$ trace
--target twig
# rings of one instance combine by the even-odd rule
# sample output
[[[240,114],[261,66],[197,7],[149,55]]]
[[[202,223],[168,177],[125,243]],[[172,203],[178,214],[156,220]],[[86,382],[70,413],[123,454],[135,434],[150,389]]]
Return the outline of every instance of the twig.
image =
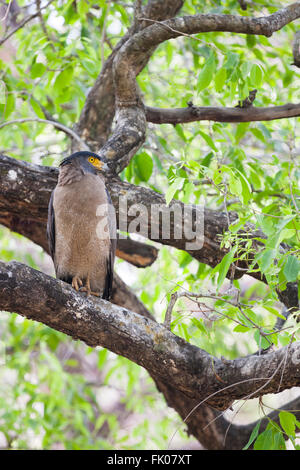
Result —
[[[72,130],[64,125],[58,122],[45,119],[37,118],[20,118],[22,119],[17,119],[0,124],[0,129],[5,127],[5,126],[13,124],[17,124],[27,122],[38,122],[44,124],[49,124],[57,128],[67,134],[80,143],[85,150],[90,150],[86,143]]]
[[[53,50],[55,50],[55,48],[50,37],[49,36],[44,20],[43,16],[41,12],[41,0],[35,0],[35,2],[39,19],[41,27],[43,31]]]
[[[9,12],[12,2],[12,0],[10,0],[5,13],[3,17],[1,18],[0,19],[1,22],[6,20],[7,16],[8,16]]]
[[[101,40],[100,45],[101,43],[101,66],[102,68],[105,60],[104,55],[104,44],[106,40],[106,26],[107,20],[110,10],[111,4],[111,0],[109,0],[107,4],[107,6],[106,13],[104,18],[102,31]]]
[[[263,380],[267,381],[259,390],[267,385],[272,378],[273,378],[273,374],[271,377],[256,377],[248,379],[243,380],[227,386],[221,389],[214,392],[201,401],[195,405],[192,409],[186,416],[183,420],[183,423],[180,424],[176,429],[171,437],[171,438],[168,444],[168,450],[170,447],[171,443],[179,429],[182,425],[184,423],[186,423],[189,418],[200,406],[206,402],[211,398],[224,391],[234,387],[235,386],[241,385],[248,382],[253,381]],[[253,393],[253,394],[257,392],[257,390]],[[277,368],[275,372],[276,373],[277,372]]]
[[[181,36],[183,36],[187,37],[191,39],[197,40],[199,42],[203,43],[204,41],[195,36],[192,35],[187,33],[182,32],[173,28],[169,25],[164,22],[156,20],[143,17],[139,17],[139,20],[142,21],[147,21],[152,23],[159,24],[169,30]]]
[[[190,292],[186,290],[186,292],[181,292],[177,291],[172,293],[170,301],[166,311],[165,318],[163,324],[167,329],[170,329],[170,325],[171,321],[172,311],[176,302],[179,298],[184,297],[189,298],[191,301],[194,298],[206,298],[216,300],[220,300],[233,306],[240,308],[241,305],[248,306],[244,304],[238,304],[227,299],[222,299],[224,298],[211,294],[204,294],[200,293]],[[223,314],[228,318],[228,315]],[[258,326],[254,324],[256,327]],[[222,313],[217,312],[220,314]]]
[[[20,29],[24,26],[30,21],[40,15],[38,11],[30,15],[24,19],[11,31],[5,36],[4,37],[0,39],[0,45],[1,45],[5,42]],[[40,10],[42,10],[48,7],[54,0],[49,0],[49,1],[47,4],[40,8]]]

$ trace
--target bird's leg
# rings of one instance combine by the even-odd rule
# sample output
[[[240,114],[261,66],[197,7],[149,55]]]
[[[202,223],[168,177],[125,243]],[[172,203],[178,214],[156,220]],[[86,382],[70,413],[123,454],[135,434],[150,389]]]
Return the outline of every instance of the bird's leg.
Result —
[[[85,286],[80,288],[81,293],[82,292],[86,292],[87,294],[87,296],[92,295],[99,297],[100,295],[99,293],[91,291],[90,282],[89,274],[86,280]]]
[[[72,279],[72,287],[77,291],[79,291],[80,288],[83,284],[82,280],[77,276],[74,276]]]

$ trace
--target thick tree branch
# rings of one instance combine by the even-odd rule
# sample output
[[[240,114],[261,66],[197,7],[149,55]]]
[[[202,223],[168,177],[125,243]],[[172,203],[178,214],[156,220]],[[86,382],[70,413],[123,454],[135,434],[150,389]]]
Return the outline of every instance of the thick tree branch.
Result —
[[[160,383],[160,390],[164,395],[167,401],[168,405],[176,409],[182,419],[187,425],[188,429],[188,433],[196,437],[206,450],[241,450],[248,442],[252,432],[257,422],[252,422],[246,425],[231,423],[224,417],[222,412],[216,410],[204,404],[199,405],[199,401],[191,399],[187,400],[185,395],[177,391],[174,395],[174,389],[168,388],[166,384]],[[263,418],[260,425],[260,432],[263,432],[271,419],[279,424],[279,412],[282,410],[292,411],[299,421],[300,415],[300,396],[295,399],[279,408],[281,409],[272,412]],[[288,435],[284,437],[288,440]]]
[[[114,89],[112,68],[114,59],[119,50],[136,31],[137,26],[139,31],[149,25],[144,21],[140,21],[127,31],[128,32],[118,43],[111,54],[103,65],[100,73],[88,95],[78,123],[76,127],[77,132],[88,144],[95,151],[105,143],[109,136],[113,119],[115,114],[115,93]],[[158,20],[163,20],[175,16],[182,6],[184,0],[149,0],[146,5],[142,10],[142,15],[148,18]],[[150,48],[140,62],[136,64],[135,74],[137,74],[144,68],[152,54],[154,49]]]
[[[99,151],[101,156],[111,161],[112,170],[119,172],[127,166],[131,158],[145,140],[146,127],[145,110],[141,104],[136,82],[137,68],[154,48],[165,41],[178,36],[217,31],[271,36],[273,32],[279,30],[287,24],[300,17],[300,2],[297,2],[266,17],[253,18],[242,16],[205,14],[175,18],[160,22],[152,19],[148,19],[151,25],[129,38],[116,54],[113,64],[113,72],[116,100],[116,113],[117,125],[113,134]]]
[[[32,239],[38,236],[40,244],[47,246],[44,227],[47,215],[47,207],[50,194],[57,181],[57,169],[38,166],[4,156],[1,158],[0,173],[1,177],[0,190],[1,197],[0,201],[1,217],[8,221],[7,217],[16,224],[15,230],[19,232],[26,231],[25,235]],[[199,439],[202,444],[208,448],[224,448],[223,436],[223,429],[227,429],[228,422],[221,417],[206,428],[207,423],[215,418],[214,411],[201,404],[189,417],[187,421],[189,432]],[[199,400],[192,400],[180,391],[175,391],[172,386],[168,385],[152,375],[159,389],[165,396],[169,405],[176,409],[180,415],[184,419],[199,402]],[[113,302],[146,316],[150,315],[145,308],[128,289],[120,279],[116,276],[114,287]],[[230,436],[234,436],[235,427],[231,426],[225,444],[225,448],[231,448],[234,441],[238,445],[242,441],[244,445],[247,441],[251,431],[251,427],[243,428],[243,435],[238,428],[237,433],[240,439],[235,438],[229,439]],[[130,185],[125,185],[126,189],[130,188],[135,190],[130,196],[136,201],[135,188]],[[146,190],[144,196],[147,201],[150,193],[152,198],[156,195]],[[215,227],[215,221],[212,217],[210,226]],[[211,256],[217,246],[216,242],[211,250]],[[205,249],[202,256],[208,256]],[[118,188],[115,192],[117,201]],[[206,246],[210,248],[210,242]]]
[[[240,122],[267,121],[300,116],[300,104],[289,104],[286,105],[261,108],[253,106],[246,108],[233,108],[211,107],[203,107],[189,106],[185,108],[164,109],[160,108],[148,107],[145,108],[147,121],[157,124],[167,123],[172,124],[186,123],[205,120],[220,122],[228,122],[235,123]]]
[[[35,165],[19,160],[0,155],[0,223],[12,230],[25,236],[40,246],[49,254],[48,242],[46,238],[46,232],[48,205],[51,193],[56,185],[57,181],[58,172],[57,168],[52,168]],[[134,240],[120,239],[117,242],[117,256],[125,260],[138,267],[146,267],[151,265],[157,258],[158,251],[155,247],[138,242]]]
[[[175,389],[171,386],[153,376],[152,377],[158,389],[164,396],[168,405],[176,410],[186,425],[189,435],[193,435],[205,448],[214,450],[221,449],[240,450],[245,446],[249,439],[253,429],[256,423],[251,423],[247,425],[238,425],[234,423],[230,424],[223,414],[216,410],[205,404],[199,405],[199,401],[188,398],[185,394]],[[118,276],[115,279],[112,302],[117,304],[155,321],[152,315],[148,312],[146,308],[128,288]],[[278,415],[280,411],[274,411],[262,420],[260,427],[261,433],[265,428],[271,419],[279,423]],[[300,410],[300,396],[298,398],[280,408],[280,410]],[[295,416],[300,420],[300,411],[295,411]]]
[[[221,409],[226,409],[233,400],[249,396],[254,397],[267,393],[274,393],[300,384],[299,364],[300,360],[300,343],[294,343],[286,347],[263,356],[254,356],[228,361],[223,361],[186,342],[155,322],[149,319],[100,299],[89,298],[75,291],[67,284],[19,263],[0,263],[0,308],[9,312],[16,312],[30,319],[41,322],[76,339],[80,340],[93,347],[102,346],[135,362],[146,369],[156,378],[180,391],[187,396]]]
[[[141,267],[145,268],[153,264],[153,262],[157,259],[158,253],[158,249],[154,246],[136,241],[129,238],[127,239],[117,239],[117,246],[116,255],[120,258],[127,261],[131,264],[137,267]]]
[[[255,357],[223,362],[192,346],[168,332],[160,325],[152,321],[149,313],[117,276],[112,301],[123,306],[125,298],[130,311],[118,308],[104,301],[85,298],[63,283],[17,263],[0,264],[0,277],[1,307],[39,321],[95,346],[99,344],[127,357],[148,370],[167,399],[168,403],[176,409],[184,419],[199,401],[224,410],[234,398],[241,398],[246,395],[257,396],[269,392],[277,392],[280,386],[287,388],[299,383],[299,371],[296,365],[300,354],[299,345],[293,345],[259,359]],[[111,160],[113,170],[121,171],[145,139],[146,122],[144,111],[135,85],[128,94],[130,83],[135,83],[135,77],[148,61],[156,45],[143,50],[137,61],[128,62],[128,58],[143,41],[140,36],[141,43],[125,49],[115,59],[115,79],[117,94],[117,126],[113,136],[102,149],[102,155]],[[0,221],[46,247],[44,231],[49,195],[57,181],[57,169],[38,170],[41,181],[36,181],[32,174],[31,185],[26,189],[18,179],[29,169],[21,165],[17,168],[11,165],[5,174],[5,168],[0,167],[1,180]],[[108,59],[106,71],[95,85],[76,131],[92,146],[103,144],[108,136],[114,112],[114,93],[110,73],[113,60],[126,38]],[[219,262],[224,254],[216,238],[227,229],[228,220],[221,212],[205,210],[204,248],[198,253],[191,253],[197,260],[207,259],[208,264]],[[213,434],[216,438],[216,448],[223,448],[220,430],[227,420],[221,420],[211,425],[211,432],[206,433],[199,425],[199,419],[204,425],[216,416],[214,411],[203,404],[195,409],[188,419],[189,430],[205,445],[205,435],[210,449]],[[166,204],[163,197],[143,188],[135,188],[114,178],[106,181],[113,196],[113,202],[118,210],[120,193],[127,196],[129,205],[139,200],[148,208],[153,204]],[[299,1],[289,7],[271,16],[275,31],[299,16]],[[285,303],[295,306],[298,301],[296,285],[285,290]],[[161,13],[162,4],[166,4],[169,14],[171,3],[178,9],[183,2],[151,0],[146,7],[157,4]],[[158,241],[180,248],[184,242],[175,238],[172,232],[170,241],[158,237]],[[261,21],[259,27],[253,23],[251,27],[265,32],[246,33],[271,35],[271,29]],[[162,27],[177,34],[194,34],[180,32],[173,23]],[[141,261],[125,246],[131,262],[141,265]],[[238,442],[236,428],[232,427],[227,436]],[[247,442],[250,431],[249,427],[240,433]],[[35,286],[36,295],[32,295],[31,285]],[[148,26],[146,19],[140,27]],[[208,18],[216,15],[198,15]],[[123,252],[119,242],[119,254]],[[44,181],[46,188],[39,187]],[[35,171],[33,165],[29,172]],[[110,109],[105,109],[107,102]],[[35,194],[36,189],[41,195]]]
[[[137,216],[138,210],[129,210],[130,208],[139,207],[144,209],[145,236],[154,241],[189,252],[195,259],[212,267],[216,266],[222,259],[227,251],[219,246],[224,232],[228,230],[228,217],[232,223],[238,216],[232,212],[227,213],[196,206],[189,206],[174,200],[170,203],[170,209],[166,207],[164,197],[148,188],[135,186],[108,175],[106,181],[117,215],[117,221],[124,222],[124,214],[128,214],[125,228],[121,227],[122,231],[138,232],[138,227],[132,223]],[[47,250],[46,234],[43,228],[47,222],[48,204],[51,193],[57,183],[58,169],[31,164],[2,155],[0,159],[0,222],[11,229],[23,234],[37,243]],[[186,237],[184,227],[181,227],[182,235],[179,239],[177,233],[178,228],[172,216],[178,209],[182,215],[186,211],[191,214],[192,226],[195,230],[196,217],[201,219],[203,214],[203,247],[195,250],[186,248],[186,244],[192,241]],[[298,308],[298,296],[297,283],[288,283],[285,291],[278,291],[279,298],[289,310]],[[155,207],[170,214],[170,232],[167,237],[163,235],[163,224],[161,218],[154,217],[156,213]],[[264,233],[255,230],[250,225],[247,232],[249,238],[265,238]],[[244,270],[235,272],[236,277],[247,273],[248,263],[245,261],[238,266]],[[266,282],[260,272],[248,272],[253,277]],[[184,224],[184,217],[180,222]],[[258,250],[261,245],[257,245]]]
[[[177,37],[181,35],[202,33],[209,32],[228,32],[244,34],[263,35],[269,37],[275,32],[281,29],[288,24],[300,18],[300,2],[294,2],[294,3],[268,16],[256,17],[239,16],[231,15],[207,14],[203,14],[191,16],[187,16],[180,18],[173,18],[169,20],[163,21],[158,25],[156,21],[149,19],[150,23],[155,21],[155,24],[145,30],[146,34],[143,39],[146,40],[146,36],[151,42],[160,43],[173,37]],[[149,39],[152,34],[153,40]],[[161,28],[159,32],[157,26]],[[138,34],[142,35],[143,31]]]

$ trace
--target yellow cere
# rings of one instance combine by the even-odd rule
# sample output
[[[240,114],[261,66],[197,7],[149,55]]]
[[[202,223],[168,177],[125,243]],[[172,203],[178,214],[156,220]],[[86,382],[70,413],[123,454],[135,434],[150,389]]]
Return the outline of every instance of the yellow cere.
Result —
[[[95,158],[91,156],[91,157],[88,158],[88,161],[94,166],[98,169],[101,170],[102,168],[102,162],[97,158]]]

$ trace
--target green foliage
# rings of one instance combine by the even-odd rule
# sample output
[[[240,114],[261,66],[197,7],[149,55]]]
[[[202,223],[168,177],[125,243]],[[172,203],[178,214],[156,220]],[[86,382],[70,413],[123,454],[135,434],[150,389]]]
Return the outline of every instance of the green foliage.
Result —
[[[266,429],[262,433],[258,434],[259,426],[260,428],[261,421],[258,422],[253,431],[247,444],[244,449],[245,451],[251,445],[253,444],[254,450],[286,450],[286,439],[288,438],[291,443],[294,450],[299,450],[300,446],[296,442],[296,437],[297,429],[300,429],[300,424],[297,420],[294,414],[286,411],[280,411],[279,414],[279,424],[278,424],[270,419]]]

